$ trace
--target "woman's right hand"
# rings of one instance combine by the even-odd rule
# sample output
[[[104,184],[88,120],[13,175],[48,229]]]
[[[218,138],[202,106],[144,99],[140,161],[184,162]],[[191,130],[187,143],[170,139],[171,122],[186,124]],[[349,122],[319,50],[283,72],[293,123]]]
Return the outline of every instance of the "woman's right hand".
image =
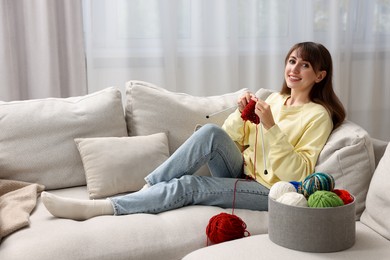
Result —
[[[241,114],[247,104],[249,103],[251,99],[255,99],[256,101],[256,96],[252,93],[248,91],[247,90],[237,101],[237,106]]]

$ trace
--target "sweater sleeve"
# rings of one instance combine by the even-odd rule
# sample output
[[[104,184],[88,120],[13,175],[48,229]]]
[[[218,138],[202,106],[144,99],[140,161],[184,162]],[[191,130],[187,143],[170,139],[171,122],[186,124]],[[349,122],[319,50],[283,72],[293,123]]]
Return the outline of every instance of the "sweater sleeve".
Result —
[[[301,181],[310,174],[313,173],[316,162],[321,151],[326,142],[329,135],[333,127],[329,114],[325,112],[313,116],[308,120],[308,115],[304,115],[308,123],[305,125],[301,136],[293,146],[288,140],[288,136],[280,129],[278,125],[275,125],[267,131],[266,138],[269,142],[268,160],[272,171],[278,179],[286,181],[293,181],[291,180]]]
[[[245,146],[248,145],[249,128],[247,126],[244,122],[244,121],[241,117],[241,113],[237,108],[233,113],[229,115],[222,126],[222,128],[226,131],[233,141],[234,141],[241,146]]]

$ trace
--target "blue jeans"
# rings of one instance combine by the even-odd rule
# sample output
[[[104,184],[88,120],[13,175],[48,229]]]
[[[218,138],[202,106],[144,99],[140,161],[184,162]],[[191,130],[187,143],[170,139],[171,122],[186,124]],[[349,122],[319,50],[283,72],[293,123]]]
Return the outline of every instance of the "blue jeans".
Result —
[[[243,158],[241,152],[226,132],[218,126],[212,124],[208,124],[203,126],[184,142],[168,159],[145,178],[146,182],[152,187],[125,195],[110,198],[114,208],[115,215],[123,215],[137,213],[158,213],[189,205],[208,205],[226,208],[238,208],[264,211],[268,210],[268,197],[269,189],[253,180],[246,179],[243,170]],[[212,176],[201,176],[193,175],[199,168],[206,164],[209,168]]]

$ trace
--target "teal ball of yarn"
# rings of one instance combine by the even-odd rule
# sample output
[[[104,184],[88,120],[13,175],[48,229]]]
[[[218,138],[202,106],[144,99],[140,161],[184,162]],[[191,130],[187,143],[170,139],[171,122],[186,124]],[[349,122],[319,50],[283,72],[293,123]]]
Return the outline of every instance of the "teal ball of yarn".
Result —
[[[303,194],[307,197],[308,197],[315,192],[320,190],[329,191],[333,191],[335,184],[335,182],[333,176],[329,174],[323,173],[313,173],[305,178],[302,185]]]
[[[315,208],[338,207],[344,205],[344,203],[339,196],[335,193],[330,191],[326,191],[320,190],[321,191],[317,191],[310,196],[308,200],[308,206],[314,208]]]

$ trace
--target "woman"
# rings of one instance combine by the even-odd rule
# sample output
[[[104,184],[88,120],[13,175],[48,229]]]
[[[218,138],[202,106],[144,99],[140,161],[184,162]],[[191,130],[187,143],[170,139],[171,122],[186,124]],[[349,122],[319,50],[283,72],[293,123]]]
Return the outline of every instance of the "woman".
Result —
[[[104,200],[78,200],[60,197],[46,192],[42,193],[42,199],[45,206],[54,216],[78,220],[82,220],[101,215],[121,215],[137,213],[157,213],[193,204],[221,206],[226,208],[231,207],[240,208],[256,210],[267,210],[269,188],[278,181],[300,181],[313,172],[319,154],[332,130],[340,125],[345,117],[344,108],[334,92],[332,84],[332,61],[330,53],[323,45],[311,42],[304,42],[292,46],[285,59],[284,83],[280,93],[273,93],[264,101],[256,98],[252,93],[246,93],[237,100],[238,109],[227,118],[222,128],[211,124],[203,126],[197,131],[166,161],[145,178],[147,187],[137,192]],[[241,119],[241,113],[251,100],[256,100],[255,113],[259,118],[262,124],[255,124]],[[208,164],[212,177],[192,175],[204,164]],[[246,149],[241,152],[236,144],[236,142]],[[258,134],[259,130],[264,133],[264,138]]]

